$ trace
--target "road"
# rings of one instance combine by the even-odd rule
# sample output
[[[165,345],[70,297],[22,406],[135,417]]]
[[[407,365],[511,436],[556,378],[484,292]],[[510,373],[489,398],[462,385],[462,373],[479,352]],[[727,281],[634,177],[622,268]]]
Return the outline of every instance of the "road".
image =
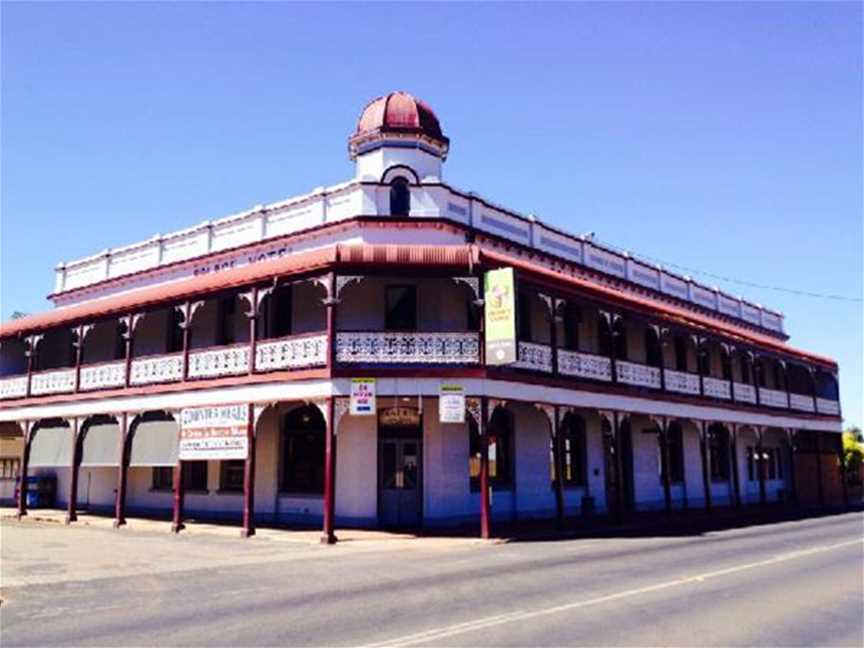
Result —
[[[436,540],[344,544],[333,547],[197,535],[177,538],[162,534],[9,522],[3,523],[4,602],[0,611],[3,645],[151,645],[580,646],[864,646],[864,515],[848,514],[675,537],[604,538],[498,544]],[[98,559],[98,572],[86,572],[87,563]],[[34,584],[23,585],[22,577],[32,576]]]

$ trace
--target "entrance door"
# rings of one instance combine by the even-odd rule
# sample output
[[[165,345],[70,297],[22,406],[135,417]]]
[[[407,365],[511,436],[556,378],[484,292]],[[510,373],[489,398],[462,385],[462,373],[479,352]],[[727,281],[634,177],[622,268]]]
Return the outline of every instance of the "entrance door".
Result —
[[[380,480],[379,485],[380,511],[381,526],[395,528],[416,528],[420,526],[422,518],[421,484],[422,480],[421,441],[419,437],[389,436],[380,440],[379,449]]]

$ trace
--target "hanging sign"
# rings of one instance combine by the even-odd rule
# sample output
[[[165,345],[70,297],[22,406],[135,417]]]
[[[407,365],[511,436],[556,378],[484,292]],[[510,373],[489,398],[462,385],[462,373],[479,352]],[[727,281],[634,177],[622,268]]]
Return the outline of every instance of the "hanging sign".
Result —
[[[246,459],[248,450],[247,428],[248,424],[248,406],[244,404],[229,405],[182,409],[181,416],[179,451],[178,456],[180,460],[239,459]]]
[[[502,365],[516,362],[516,305],[514,272],[512,268],[502,268],[485,273],[484,282],[484,297],[485,339],[486,365]]]
[[[375,415],[376,411],[376,379],[372,378],[354,378],[351,383],[350,402],[350,414],[356,416]]]
[[[466,406],[464,389],[462,385],[456,384],[441,384],[439,391],[439,421],[442,423],[464,423]]]

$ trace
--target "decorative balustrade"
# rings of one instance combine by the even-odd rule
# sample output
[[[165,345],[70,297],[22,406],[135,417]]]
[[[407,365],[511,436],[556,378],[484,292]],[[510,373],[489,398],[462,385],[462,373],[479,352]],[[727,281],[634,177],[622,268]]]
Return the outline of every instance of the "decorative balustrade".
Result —
[[[130,373],[130,385],[136,385],[153,384],[180,381],[183,377],[183,353],[178,354],[154,356],[132,359]]]
[[[525,369],[548,373],[552,373],[552,350],[550,346],[531,342],[519,341],[517,348],[517,361],[511,366],[521,369]]]
[[[816,403],[817,409],[819,413],[833,415],[839,415],[840,411],[839,402],[833,400],[821,398],[817,398]]]
[[[208,349],[189,353],[189,365],[187,374],[189,378],[201,378],[231,376],[249,372],[249,358],[250,354],[248,345],[233,345],[212,349]]]
[[[27,375],[23,376],[16,376],[3,379],[0,379],[0,399],[13,398],[17,398],[26,396],[27,388]]]
[[[80,370],[79,387],[80,390],[93,390],[124,386],[126,370],[125,361],[118,361],[116,362],[104,363],[93,365],[83,365]]]
[[[264,371],[280,369],[292,369],[322,366],[326,364],[328,347],[326,334],[317,334],[313,335],[287,337],[274,340],[260,341],[256,345],[255,370]]]
[[[730,400],[732,397],[732,389],[730,381],[711,377],[702,377],[704,395],[715,398],[725,400]]]
[[[75,387],[75,370],[74,368],[44,371],[33,374],[31,378],[31,394],[36,395],[66,393],[74,391]]]
[[[749,384],[735,382],[733,385],[733,389],[734,401],[755,404],[756,404],[756,391],[754,386]]]
[[[659,368],[627,361],[619,360],[615,362],[616,368],[617,379],[619,383],[643,387],[660,388],[661,384],[661,374]]]
[[[479,360],[479,335],[474,332],[443,333],[431,332],[339,332],[336,337],[336,361],[341,363],[400,364],[477,364]]]
[[[787,392],[760,387],[759,390],[759,400],[762,405],[781,408],[788,408],[789,405]]]
[[[558,370],[560,374],[609,382],[612,380],[611,360],[607,357],[592,354],[559,349],[557,354],[558,362]]]
[[[686,372],[677,371],[666,369],[664,372],[665,386],[668,391],[695,395],[700,394],[700,383],[698,374],[694,374]]]
[[[813,396],[791,393],[789,395],[789,407],[800,411],[813,412],[814,410]]]

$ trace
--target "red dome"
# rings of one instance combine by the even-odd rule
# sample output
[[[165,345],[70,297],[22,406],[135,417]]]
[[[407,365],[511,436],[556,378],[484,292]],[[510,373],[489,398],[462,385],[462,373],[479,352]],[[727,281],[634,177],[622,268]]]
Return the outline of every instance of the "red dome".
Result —
[[[450,141],[443,135],[438,118],[427,104],[405,92],[397,91],[373,100],[365,107],[359,119],[355,132],[351,138],[352,142],[365,139],[370,136],[387,133],[406,134],[417,134],[438,142],[446,146]]]

